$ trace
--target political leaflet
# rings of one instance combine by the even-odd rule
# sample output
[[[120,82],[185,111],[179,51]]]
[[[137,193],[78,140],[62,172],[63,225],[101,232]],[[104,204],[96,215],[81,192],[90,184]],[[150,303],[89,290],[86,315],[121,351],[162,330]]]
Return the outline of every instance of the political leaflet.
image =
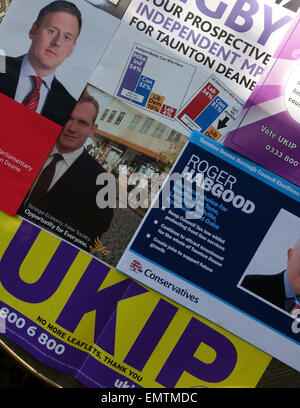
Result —
[[[58,238],[25,221],[0,213],[0,282],[0,332],[44,363],[73,376],[88,387],[131,388],[142,388],[255,387],[271,359],[268,355],[188,310],[135,282]]]
[[[17,214],[36,224],[85,251],[94,255],[111,266],[115,267],[151,203],[162,182],[187,141],[186,136],[138,111],[133,107],[118,99],[88,84],[85,93],[100,105],[95,124],[98,129],[91,128],[91,133],[83,132],[84,137],[73,131],[72,121],[68,122],[64,130],[59,137],[54,148],[62,145],[61,140],[70,151],[64,156],[68,166],[65,172],[56,169],[51,188],[37,201],[30,192]],[[78,151],[80,156],[72,163],[70,156]],[[81,112],[80,121],[87,120],[86,112]],[[44,164],[43,169],[52,161],[52,155]],[[77,141],[74,148],[69,139]],[[94,116],[94,106],[90,104],[92,111]],[[38,176],[37,184],[42,176]]]
[[[272,60],[272,56],[295,18],[299,6],[292,2],[281,2],[270,0],[231,1],[226,3],[215,0],[208,2],[201,0],[133,0],[127,10],[119,27],[90,80],[92,85],[123,100],[174,129],[187,135],[193,130],[198,130],[221,142],[228,131],[235,125],[238,115],[262,74]]]
[[[255,386],[269,359],[263,353],[251,348],[254,352],[248,360],[248,354],[243,351],[250,346],[191,312],[186,311],[188,318],[183,319],[182,332],[174,346],[174,352],[168,347],[162,348],[164,360],[153,360],[149,353],[161,346],[173,317],[177,319],[181,307],[157,294],[147,317],[143,312],[136,319],[141,321],[136,339],[129,335],[127,343],[118,343],[116,327],[123,333],[136,309],[136,303],[132,302],[132,308],[129,315],[122,311],[122,306],[135,296],[139,299],[152,292],[126,278],[111,267],[116,265],[128,241],[119,242],[120,232],[129,239],[145,214],[150,200],[148,192],[140,202],[148,202],[142,211],[124,212],[112,226],[111,231],[103,230],[92,242],[87,230],[38,207],[24,203],[30,221],[61,237],[64,241],[44,231],[25,220],[4,216],[3,234],[9,233],[9,237],[2,239],[3,252],[0,263],[2,291],[1,300],[2,304],[1,313],[7,336],[44,362],[75,376],[88,386],[114,386],[118,387],[159,386],[218,386],[232,384]],[[192,80],[197,82],[202,73],[192,64],[177,55],[165,57],[165,49],[153,49],[142,41],[132,50],[132,59],[114,98],[110,92],[104,94],[93,80],[88,89],[94,96],[102,92],[101,98],[111,99],[96,121],[106,123],[86,146],[86,150],[97,159],[109,173],[117,170],[119,187],[126,178],[122,178],[121,164],[130,168],[129,175],[139,173],[146,174],[147,180],[158,170],[166,175],[184,145],[186,138],[182,133],[188,134],[190,129],[214,125],[220,120],[222,128],[229,128],[238,114],[232,106],[233,102],[242,105],[242,99],[229,91],[229,84],[225,85],[216,75],[211,75],[203,87],[195,91],[213,102],[201,107],[209,109],[211,122],[200,126],[196,123],[185,125],[176,116],[188,101],[193,102]],[[281,13],[273,14],[271,6],[265,5],[265,26],[261,26],[260,40],[272,35],[273,39],[289,27],[295,13],[287,7],[280,6]],[[248,31],[247,22],[253,25],[253,16],[258,10],[258,3],[253,0],[250,13],[244,11],[238,1],[226,20],[228,26],[219,39],[226,35],[226,41],[232,41],[231,24],[237,24],[237,18],[243,16],[245,23],[242,28]],[[244,68],[251,71],[257,68],[254,77],[259,77],[271,55],[267,49],[253,46],[253,50]],[[160,330],[154,338],[158,342],[149,344],[144,353],[140,353],[140,340],[154,323],[157,310],[162,320]],[[151,72],[165,72],[161,63],[172,65],[172,71],[162,76],[163,80],[160,84],[168,84],[169,95],[163,95],[153,86],[160,81],[149,77],[147,60],[151,61]],[[203,354],[199,347],[199,339],[191,335],[195,329],[203,328],[202,342],[214,350],[218,357],[216,361]],[[138,72],[142,66],[144,75],[140,78],[138,93],[127,88],[131,69]],[[23,163],[30,167],[30,162],[5,147],[2,156],[9,154],[14,165]],[[177,92],[171,77],[185,81],[191,77],[190,86],[183,91]],[[205,366],[209,365],[211,374],[195,372],[198,356],[204,359]],[[70,212],[80,198],[83,203],[87,196],[83,192],[63,207]],[[225,48],[220,45],[222,59],[232,57],[231,65],[241,57],[229,50],[225,58]],[[183,355],[186,360],[177,360],[183,346],[194,349],[194,356]],[[194,302],[197,297],[178,286],[175,292]],[[83,211],[84,215],[92,217],[84,225],[91,228],[101,225],[93,215]],[[123,123],[126,137],[108,129],[110,125],[118,126]],[[134,259],[129,267],[137,273],[143,271],[140,260]],[[107,262],[110,266],[102,264],[76,248],[81,248]],[[137,144],[129,130],[138,131],[146,136]],[[245,76],[243,80],[247,95],[255,81]],[[14,103],[29,119],[29,114],[24,107],[11,99],[8,103]],[[251,209],[253,202],[245,200],[242,208],[246,212]],[[60,126],[35,113],[38,119],[54,126]],[[54,134],[48,145],[49,152],[59,134]],[[249,369],[241,374],[238,370],[253,363],[254,370]],[[157,139],[149,149],[149,129],[153,137]],[[231,114],[231,118],[216,116],[215,112]],[[237,81],[239,74],[233,78],[222,79],[226,82]],[[167,97],[171,96],[178,106],[174,108]],[[213,225],[213,211],[209,209],[208,217]],[[217,44],[210,46],[210,52],[215,55]],[[155,196],[159,182],[154,187],[150,194]],[[162,144],[162,134],[167,138],[168,144]],[[125,152],[122,148],[122,144],[133,149]],[[227,350],[226,361],[222,352],[223,346]],[[105,232],[111,233],[108,240],[104,241]],[[155,121],[154,112],[158,113],[158,117],[162,122]],[[46,156],[40,155],[40,168]],[[14,229],[6,228],[12,219]],[[210,63],[222,67],[220,60]],[[230,186],[234,179],[229,177],[226,183]],[[85,7],[94,7],[91,2],[86,2]],[[186,110],[180,119],[189,117]],[[26,271],[26,279],[19,268],[22,263],[21,269]],[[33,258],[26,256],[28,251],[34,254]],[[195,16],[195,25],[200,24],[200,20]],[[19,196],[24,195],[24,185],[20,179],[23,190]],[[104,308],[97,310],[98,301]],[[216,26],[212,26],[213,33],[217,34]],[[251,44],[247,43],[246,47],[250,53]],[[224,98],[231,96],[228,105]],[[84,174],[79,166],[77,174]],[[111,241],[115,246],[113,252],[110,246]],[[282,17],[282,7],[287,14]],[[293,327],[297,330],[297,318]],[[191,28],[190,38],[195,34]],[[256,66],[261,58],[261,67]],[[27,135],[24,126],[23,138]],[[169,19],[164,29],[171,23]],[[142,106],[147,98],[147,106]],[[142,155],[144,162],[138,161]],[[85,295],[86,303],[81,303]],[[126,230],[130,225],[131,233]],[[120,315],[127,319],[120,320]],[[86,298],[87,291],[91,296]],[[257,354],[260,364],[255,358]],[[176,12],[181,14],[179,7]]]
[[[0,107],[1,113],[0,162],[1,172],[0,185],[5,194],[1,194],[0,208],[13,216],[21,204],[34,181],[78,99],[86,85],[87,81],[119,24],[119,19],[83,0],[75,0],[67,6],[67,12],[56,9],[57,5],[49,0],[29,0],[25,2],[21,0],[15,0],[10,6],[0,26],[0,44],[1,54],[0,75]],[[45,39],[42,34],[48,32]],[[9,6],[6,1],[4,7]],[[101,37],[101,41],[94,40]]]
[[[300,101],[299,74],[299,52],[298,41],[300,30],[300,23],[298,19],[287,39],[283,48],[274,55],[275,60],[267,75],[264,76],[249,99],[241,114],[238,127],[228,134],[223,144],[245,156],[269,170],[297,185],[300,186],[299,170],[300,150],[298,138],[300,117],[299,112]]]
[[[300,351],[299,336],[300,330],[299,307],[294,308],[299,284],[299,238],[300,216],[299,207],[300,189],[272,173],[234,153],[217,142],[198,132],[194,132],[185,148],[175,164],[169,178],[138,229],[117,266],[117,269],[173,300],[223,327],[299,371]],[[135,268],[137,262],[141,267]]]
[[[41,167],[49,153],[49,149],[55,142],[61,130],[61,127],[38,114],[34,112],[29,114],[23,106],[16,103],[7,96],[0,94],[1,125],[0,148],[0,185],[3,192],[0,199],[0,208],[7,213],[13,215],[16,213],[35,179],[38,175]],[[35,126],[32,126],[32,121],[34,117]],[[41,134],[43,138],[43,143],[41,143]]]

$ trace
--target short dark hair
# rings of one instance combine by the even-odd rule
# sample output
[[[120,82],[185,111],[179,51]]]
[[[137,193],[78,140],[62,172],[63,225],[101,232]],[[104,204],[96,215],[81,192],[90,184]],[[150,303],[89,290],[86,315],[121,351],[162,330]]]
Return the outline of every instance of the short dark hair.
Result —
[[[99,112],[99,104],[97,100],[91,95],[86,91],[84,91],[80,97],[77,103],[83,103],[87,102],[91,103],[95,107],[96,113],[93,119],[93,122],[95,122]]]
[[[35,22],[37,28],[40,26],[43,20],[48,13],[52,13],[56,12],[63,11],[70,14],[75,16],[77,18],[79,29],[78,34],[79,36],[82,26],[82,20],[81,13],[75,4],[71,2],[63,0],[56,0],[46,6],[40,10],[40,11]]]

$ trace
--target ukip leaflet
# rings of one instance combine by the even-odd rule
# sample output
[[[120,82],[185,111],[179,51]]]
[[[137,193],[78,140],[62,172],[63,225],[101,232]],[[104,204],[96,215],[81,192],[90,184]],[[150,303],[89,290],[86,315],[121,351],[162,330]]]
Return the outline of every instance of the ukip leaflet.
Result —
[[[272,0],[231,1],[227,2],[197,0],[133,0],[127,10],[117,31],[90,80],[92,85],[136,107],[139,111],[147,114],[178,131],[189,135],[192,130],[198,130],[221,142],[226,133],[234,126],[243,105],[253,90],[261,75],[268,66],[274,53],[296,16],[297,6]]]
[[[300,189],[264,169],[241,157],[199,132],[194,132],[189,142],[174,166],[169,178],[138,229],[117,266],[119,270],[184,306],[216,323],[298,370],[300,366],[300,331],[299,309],[295,295],[299,287],[299,247],[300,213],[299,209]]]
[[[8,338],[29,352],[42,362],[73,376],[88,387],[128,388],[255,387],[271,359],[271,357],[231,334],[160,295],[148,289],[51,234],[25,221],[0,213],[0,259],[0,331]]]

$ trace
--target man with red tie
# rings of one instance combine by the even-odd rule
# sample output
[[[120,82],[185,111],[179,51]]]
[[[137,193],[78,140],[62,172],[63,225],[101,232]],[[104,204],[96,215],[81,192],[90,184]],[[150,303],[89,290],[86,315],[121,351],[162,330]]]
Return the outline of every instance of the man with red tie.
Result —
[[[32,211],[38,210],[39,215],[44,214],[45,219],[54,219],[62,222],[60,230],[56,228],[55,233],[65,239],[69,237],[65,233],[65,225],[71,227],[74,231],[73,235],[80,239],[76,241],[76,245],[85,250],[89,251],[91,246],[108,230],[113,217],[113,209],[108,207],[104,208],[99,208],[96,201],[97,194],[101,188],[95,183],[99,174],[106,172],[99,162],[89,155],[84,146],[88,138],[95,134],[97,127],[96,120],[99,110],[99,103],[85,91],[75,106],[47,160],[20,210],[19,214],[26,218],[28,208]],[[45,227],[44,222],[35,221],[40,227]],[[81,236],[84,236],[84,244],[82,241]]]
[[[9,57],[6,58],[6,72],[0,75],[0,92],[1,92],[21,103],[29,109],[37,112],[63,126],[68,118],[75,105],[76,101],[59,81],[55,76],[55,71],[72,53],[75,47],[77,39],[80,33],[82,24],[81,14],[77,7],[71,2],[63,0],[59,0],[51,3],[41,9],[36,20],[33,24],[29,32],[29,38],[32,40],[27,55],[15,58]]]

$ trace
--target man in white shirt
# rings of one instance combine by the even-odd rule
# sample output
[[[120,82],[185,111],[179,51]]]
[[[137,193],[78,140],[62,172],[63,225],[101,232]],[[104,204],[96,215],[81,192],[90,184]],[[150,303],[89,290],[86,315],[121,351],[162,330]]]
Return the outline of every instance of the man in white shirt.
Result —
[[[72,53],[76,45],[76,42],[81,30],[82,23],[81,14],[77,7],[71,2],[63,0],[59,0],[51,3],[41,9],[37,18],[33,24],[29,32],[29,36],[31,43],[27,55],[15,58],[9,57],[6,58],[6,72],[0,75],[0,91],[6,95],[25,105],[30,109],[37,112],[63,126],[75,105],[76,101],[55,77],[55,71]]]
[[[96,199],[99,188],[96,184],[96,180],[99,174],[105,172],[102,166],[92,157],[87,152],[83,147],[88,138],[94,134],[97,128],[95,121],[98,114],[99,108],[97,101],[87,93],[84,93],[79,100],[42,169],[37,179],[19,212],[26,218],[27,214],[26,208],[37,208],[44,213],[44,219],[49,218],[61,221],[60,230],[53,231],[68,240],[65,230],[66,226],[73,228],[73,236],[85,237],[86,246],[75,243],[83,249],[87,250],[109,227],[113,216],[113,209],[109,208],[102,209],[97,206]],[[44,228],[46,224],[36,222]]]

